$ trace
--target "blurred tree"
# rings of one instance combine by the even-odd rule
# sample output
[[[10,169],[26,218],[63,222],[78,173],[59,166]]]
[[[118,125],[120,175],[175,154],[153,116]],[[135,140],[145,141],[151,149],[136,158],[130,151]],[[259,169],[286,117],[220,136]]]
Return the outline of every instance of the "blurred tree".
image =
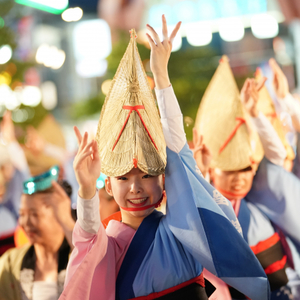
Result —
[[[11,10],[16,8],[14,0],[0,0],[0,48],[4,45],[9,45],[13,52],[12,58],[6,64],[0,64],[0,84],[7,84],[12,90],[23,85],[24,83],[24,77],[27,70],[36,64],[31,61],[24,61],[16,59],[14,54],[18,47],[17,40],[17,33],[10,27],[16,28],[19,26],[15,26],[22,17],[21,10],[13,13],[10,15]],[[38,126],[48,112],[41,104],[35,107],[30,107],[20,104],[22,105],[12,112],[12,119],[20,111],[26,113],[29,117],[23,122],[15,124],[24,129],[29,125]],[[0,120],[6,109],[2,101],[6,99],[2,99],[0,106]],[[17,130],[22,142],[24,135],[24,130]],[[7,25],[8,22],[10,26]]]

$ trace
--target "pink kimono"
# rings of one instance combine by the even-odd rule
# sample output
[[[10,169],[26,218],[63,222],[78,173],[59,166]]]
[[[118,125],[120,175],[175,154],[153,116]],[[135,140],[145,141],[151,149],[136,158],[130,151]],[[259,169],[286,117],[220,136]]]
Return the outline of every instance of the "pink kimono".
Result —
[[[73,233],[73,241],[75,246],[68,265],[67,274],[65,285],[66,287],[60,299],[65,299],[68,294],[68,299],[79,300],[96,299],[115,300],[115,284],[117,275],[129,245],[136,231],[123,223],[111,219],[106,229],[101,225],[97,235],[92,234],[85,231],[79,226],[77,221]],[[88,295],[86,286],[91,286]],[[90,270],[90,272],[83,272],[80,270]],[[72,278],[72,284],[67,284]],[[73,277],[75,270],[77,274]],[[113,277],[115,280],[111,280]]]

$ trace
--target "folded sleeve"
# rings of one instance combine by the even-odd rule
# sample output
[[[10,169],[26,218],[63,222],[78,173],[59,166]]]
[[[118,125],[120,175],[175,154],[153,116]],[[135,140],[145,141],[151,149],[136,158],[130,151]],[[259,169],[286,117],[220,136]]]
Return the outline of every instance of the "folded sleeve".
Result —
[[[73,230],[72,241],[74,248],[71,254],[67,269],[66,279],[65,282],[65,287],[68,284],[78,268],[80,266],[88,252],[90,251],[96,242],[97,239],[101,239],[99,251],[106,253],[108,244],[108,237],[103,226],[100,221],[99,206],[99,202],[98,193],[96,192],[95,196],[89,200],[85,200],[78,196],[78,200],[77,213],[78,218]]]
[[[82,199],[78,194],[77,203],[77,213],[79,226],[85,231],[92,234],[96,234],[98,231],[100,226],[101,220],[100,222],[99,204],[99,200],[98,191],[97,191],[93,198],[89,200]]]
[[[163,129],[165,140],[168,148],[175,152],[179,153],[185,144],[186,140],[183,123],[183,117],[177,100],[174,92],[172,86],[164,89],[159,90],[155,89],[158,104],[161,117],[161,121]]]
[[[293,124],[294,127],[297,132],[300,132],[300,102],[296,99],[290,94],[286,94],[288,95],[283,99],[279,99],[279,103],[281,107],[281,109],[285,111],[291,116]]]
[[[266,158],[273,163],[280,166],[283,166],[287,153],[284,146],[275,130],[272,125],[266,117],[260,112],[257,118],[251,118],[252,122],[253,123],[262,143]]]

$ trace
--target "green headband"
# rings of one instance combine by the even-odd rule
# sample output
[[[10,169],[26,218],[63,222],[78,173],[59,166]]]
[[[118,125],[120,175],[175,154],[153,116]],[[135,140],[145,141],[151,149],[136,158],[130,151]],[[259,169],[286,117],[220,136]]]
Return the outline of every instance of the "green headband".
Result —
[[[55,166],[51,168],[51,169],[44,173],[35,177],[33,177],[23,183],[23,193],[31,195],[39,191],[43,191],[51,187],[52,187],[52,180],[57,181],[59,173],[59,166]]]
[[[97,178],[96,186],[99,190],[100,189],[104,187],[105,185],[105,179],[108,177],[102,173],[101,173],[98,179]]]

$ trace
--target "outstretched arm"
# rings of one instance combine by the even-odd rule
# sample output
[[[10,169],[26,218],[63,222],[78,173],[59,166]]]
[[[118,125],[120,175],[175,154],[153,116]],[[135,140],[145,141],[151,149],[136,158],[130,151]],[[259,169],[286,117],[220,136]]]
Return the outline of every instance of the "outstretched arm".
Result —
[[[62,227],[66,238],[72,250],[73,247],[72,242],[72,234],[75,223],[75,222],[72,217],[71,212],[71,200],[68,196],[64,190],[60,185],[60,184],[55,181],[52,181],[52,185],[54,189],[54,193],[49,195],[52,195],[46,199],[47,203],[52,207],[54,214],[58,222]]]
[[[96,192],[96,182],[100,174],[100,167],[101,167],[97,144],[95,139],[88,143],[88,135],[86,131],[82,137],[77,127],[75,125],[74,129],[78,142],[78,151],[73,163],[76,178],[79,184],[78,197],[78,206],[77,210],[78,216],[78,222],[81,228],[87,232],[94,234],[96,234],[100,226],[99,203],[98,195]]]
[[[146,33],[151,48],[150,65],[152,71],[154,76],[155,85],[158,90],[164,89],[170,86],[170,82],[168,72],[168,63],[170,56],[172,48],[172,43],[181,25],[181,22],[178,22],[170,36],[168,34],[167,24],[166,19],[164,14],[162,17],[162,25],[163,41],[161,41],[158,35],[154,29],[147,23],[147,27],[151,33],[152,37],[147,33]]]
[[[97,232],[102,229],[101,235],[97,235],[102,239],[101,246],[106,250],[108,238],[103,227],[100,222],[98,193],[96,193],[96,181],[100,174],[100,161],[97,144],[94,140],[88,143],[88,135],[85,131],[83,138],[75,125],[74,129],[78,142],[78,151],[75,157],[73,164],[75,175],[79,185],[77,205],[77,214],[78,218],[73,230],[72,238],[72,242],[75,248],[72,252],[69,262],[65,283],[66,286],[81,263],[95,241]],[[64,232],[69,231],[70,227],[67,227]]]
[[[262,143],[266,158],[273,163],[277,165],[283,166],[286,155],[286,151],[278,135],[272,125],[266,117],[257,109],[257,104],[259,97],[258,91],[263,87],[265,81],[265,77],[258,83],[256,83],[254,79],[247,79],[241,91],[241,99],[244,107],[251,117],[253,123]]]
[[[149,25],[147,25],[151,35],[147,34],[151,49],[150,64],[154,77],[156,88],[155,90],[157,98],[165,140],[168,148],[175,152],[179,153],[185,144],[186,140],[183,124],[183,119],[181,111],[169,79],[168,70],[168,63],[172,48],[172,43],[180,27],[181,22],[177,23],[173,31],[169,37],[168,34],[166,19],[164,15],[162,16],[163,32],[163,41],[161,42],[159,37],[155,30]]]
[[[23,174],[25,178],[30,177],[30,173],[27,161],[23,150],[16,139],[14,125],[11,116],[11,112],[8,111],[4,114],[2,122],[0,124],[1,136],[5,143],[7,144],[8,152],[11,161],[14,167],[19,170]]]
[[[204,177],[208,182],[210,181],[209,170],[212,157],[211,151],[209,149],[203,142],[203,135],[199,135],[199,134],[196,128],[193,128],[193,144],[194,148],[190,150],[192,150],[194,158],[200,170]]]
[[[269,64],[274,74],[273,81],[273,87],[278,98],[281,109],[287,112],[291,116],[294,127],[297,132],[300,132],[300,103],[291,95],[289,91],[289,87],[287,79],[285,75],[275,60],[273,58],[269,60]]]
[[[65,161],[69,159],[69,155],[67,151],[63,148],[53,144],[47,142],[38,132],[33,126],[28,126],[27,129],[26,143],[26,147],[35,155],[39,155],[43,153],[48,156],[58,160],[59,162],[64,163]]]

